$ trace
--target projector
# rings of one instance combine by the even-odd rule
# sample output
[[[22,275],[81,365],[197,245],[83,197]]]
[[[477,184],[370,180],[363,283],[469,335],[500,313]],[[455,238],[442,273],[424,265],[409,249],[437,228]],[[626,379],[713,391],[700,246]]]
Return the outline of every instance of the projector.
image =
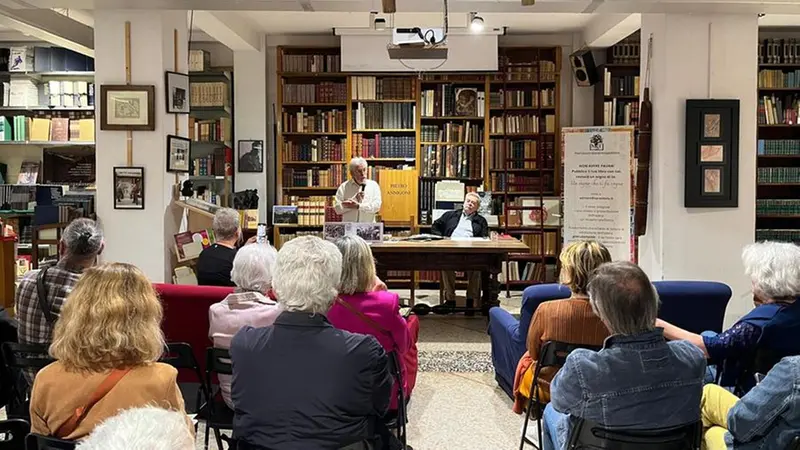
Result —
[[[443,29],[439,28],[431,28],[414,27],[410,28],[394,28],[392,36],[392,44],[396,46],[415,46],[436,45],[444,43],[445,37]]]

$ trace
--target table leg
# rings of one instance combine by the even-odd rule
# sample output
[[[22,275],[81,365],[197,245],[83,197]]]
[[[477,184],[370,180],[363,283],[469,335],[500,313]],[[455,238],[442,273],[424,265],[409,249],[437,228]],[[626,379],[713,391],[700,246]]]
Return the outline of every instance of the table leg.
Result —
[[[492,307],[499,305],[499,293],[497,287],[496,274],[495,274],[488,270],[484,270],[482,273],[481,288],[482,286],[482,302],[481,307],[483,315],[488,315],[488,310]]]

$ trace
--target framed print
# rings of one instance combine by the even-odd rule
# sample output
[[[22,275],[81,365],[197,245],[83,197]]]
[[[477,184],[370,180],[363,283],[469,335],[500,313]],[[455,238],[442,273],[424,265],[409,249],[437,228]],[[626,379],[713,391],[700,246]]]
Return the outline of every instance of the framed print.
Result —
[[[172,135],[167,135],[167,171],[171,172],[188,173],[190,169],[189,165],[191,149],[191,140],[186,138]]]
[[[700,163],[713,162],[723,162],[724,158],[723,154],[724,146],[720,145],[700,145]]]
[[[684,199],[684,207],[738,207],[739,109],[739,100],[723,100],[703,99],[703,100],[686,100],[685,184]]]
[[[190,114],[190,109],[189,94],[190,90],[189,81],[189,75],[180,73],[167,71],[165,76],[166,106],[167,113],[180,114]]]
[[[722,192],[721,182],[722,170],[719,168],[703,168],[703,194],[721,194]]]
[[[114,209],[130,209],[143,210],[145,205],[144,190],[144,167],[113,167],[113,177],[115,193],[114,202]]]
[[[541,200],[538,198],[521,198],[522,207],[529,208],[521,211],[522,221],[522,226],[536,226],[555,227],[560,226],[561,213],[560,210],[561,202],[559,198],[555,197],[546,197]]]
[[[709,113],[703,115],[703,138],[719,138],[721,131],[721,115],[716,113]]]
[[[238,161],[238,172],[262,172],[264,167],[263,160],[264,156],[263,151],[263,140],[242,140],[238,142],[238,151],[237,155]]]
[[[154,86],[132,85],[101,85],[101,121],[100,130],[123,131],[155,131]]]

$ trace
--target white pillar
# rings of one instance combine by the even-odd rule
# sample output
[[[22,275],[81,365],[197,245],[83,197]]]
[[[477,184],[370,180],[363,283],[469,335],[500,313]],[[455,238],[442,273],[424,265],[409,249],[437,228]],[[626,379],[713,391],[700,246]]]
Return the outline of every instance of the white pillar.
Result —
[[[175,175],[166,172],[166,136],[175,132],[175,116],[166,113],[165,96],[165,71],[174,70],[173,30],[178,29],[179,72],[187,72],[187,11],[123,10],[95,10],[96,100],[97,212],[107,237],[103,260],[133,263],[141,269],[155,282],[170,281],[173,235],[178,231],[180,212],[169,207]],[[126,166],[126,131],[100,131],[100,85],[125,84],[125,21],[131,22],[131,57],[132,85],[155,85],[155,131],[133,132],[133,166],[143,166],[145,181],[145,210],[114,210],[113,166]],[[181,136],[187,136],[187,115],[178,116]]]
[[[642,88],[644,84],[648,37],[652,34],[654,43],[651,71],[651,94],[653,105],[653,133],[649,215],[646,235],[640,238],[640,264],[653,280],[710,280],[724,282],[734,290],[727,310],[726,325],[731,323],[752,307],[749,281],[744,275],[740,257],[742,246],[753,242],[755,232],[757,65],[758,24],[756,15],[725,15],[645,14],[642,19]],[[739,138],[739,196],[737,208],[684,208],[685,104],[686,99],[740,99]]]

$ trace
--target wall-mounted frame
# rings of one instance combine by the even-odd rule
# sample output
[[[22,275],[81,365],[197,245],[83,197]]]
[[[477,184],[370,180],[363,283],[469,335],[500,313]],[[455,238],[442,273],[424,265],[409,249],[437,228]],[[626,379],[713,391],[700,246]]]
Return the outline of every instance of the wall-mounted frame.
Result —
[[[686,100],[685,194],[684,207],[738,207],[739,112],[740,104],[739,100],[716,100],[712,99],[696,100]]]
[[[167,113],[178,114],[190,114],[190,101],[189,97],[190,87],[190,79],[188,74],[166,71],[165,78],[166,109]]]
[[[101,112],[100,129],[114,131],[155,131],[155,87],[140,85],[101,85]]]
[[[238,172],[242,173],[250,172],[255,173],[259,173],[263,171],[264,167],[264,146],[262,140],[238,140],[237,157]]]
[[[114,203],[114,209],[128,209],[143,210],[145,206],[145,198],[144,167],[113,167],[113,179],[115,192]]]
[[[189,139],[173,135],[167,135],[167,150],[166,154],[167,160],[167,172],[188,173],[190,169],[191,140]]]

